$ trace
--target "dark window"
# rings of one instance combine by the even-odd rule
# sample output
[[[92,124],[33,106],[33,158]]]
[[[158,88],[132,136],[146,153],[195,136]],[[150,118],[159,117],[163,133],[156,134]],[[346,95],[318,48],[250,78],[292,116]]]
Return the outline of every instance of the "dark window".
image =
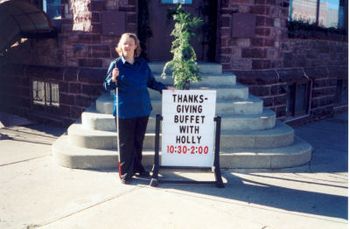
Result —
[[[59,85],[54,83],[48,82],[38,81],[34,80],[33,83],[33,103],[36,104],[46,106],[50,106],[59,107]]]
[[[183,4],[192,4],[192,0],[162,0],[161,3],[166,4],[180,4],[178,3]]]
[[[56,31],[60,32],[61,30],[61,19],[62,19],[64,14],[63,10],[63,6],[67,7],[68,6],[67,4],[63,5],[61,4],[61,0],[42,0],[42,8],[44,12],[46,12],[47,15]],[[68,11],[68,9],[65,10]]]
[[[47,14],[50,19],[56,19],[54,20],[61,19],[62,14],[61,9],[61,0],[43,0],[43,11],[47,13]]]
[[[344,28],[345,19],[344,14],[344,0],[290,0],[289,19],[291,21],[297,21],[304,22],[308,24],[315,24],[322,27],[331,28],[331,27],[336,28]]]
[[[310,87],[310,83],[306,81],[307,82],[301,82],[293,83],[288,85],[287,95],[287,103],[286,110],[287,116],[291,117],[295,117],[297,116],[306,115],[309,111],[309,101]]]
[[[336,92],[335,101],[336,105],[344,105],[348,104],[348,81],[346,80],[339,79],[338,81],[337,79],[337,83]]]

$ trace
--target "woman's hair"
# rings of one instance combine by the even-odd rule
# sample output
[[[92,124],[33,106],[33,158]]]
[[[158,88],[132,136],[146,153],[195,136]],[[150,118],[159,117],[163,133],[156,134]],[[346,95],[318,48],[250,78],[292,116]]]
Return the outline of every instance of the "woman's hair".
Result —
[[[134,39],[136,46],[137,46],[135,50],[134,56],[136,57],[140,56],[141,52],[140,42],[136,34],[134,33],[123,33],[121,36],[121,37],[116,48],[115,49],[119,56],[122,56],[122,45],[121,41],[125,38],[130,38]]]

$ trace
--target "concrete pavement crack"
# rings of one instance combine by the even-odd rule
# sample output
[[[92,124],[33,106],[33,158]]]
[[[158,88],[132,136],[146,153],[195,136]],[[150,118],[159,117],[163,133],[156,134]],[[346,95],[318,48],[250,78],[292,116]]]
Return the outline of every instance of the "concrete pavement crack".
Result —
[[[40,228],[41,227],[48,226],[48,225],[53,224],[57,222],[65,219],[74,215],[78,214],[82,212],[101,205],[110,201],[115,200],[121,197],[132,193],[135,191],[145,188],[145,187],[140,186],[142,187],[136,187],[132,189],[116,195],[115,196],[109,197],[103,200],[93,204],[85,207],[76,211],[72,212],[62,216],[55,219],[49,220],[49,221],[44,223],[38,224]]]
[[[43,158],[51,155],[43,155],[45,156],[41,156],[27,159],[19,161],[13,162],[2,164],[0,164],[0,167],[9,166],[7,165],[12,165],[20,163],[27,162],[29,161],[38,159]]]

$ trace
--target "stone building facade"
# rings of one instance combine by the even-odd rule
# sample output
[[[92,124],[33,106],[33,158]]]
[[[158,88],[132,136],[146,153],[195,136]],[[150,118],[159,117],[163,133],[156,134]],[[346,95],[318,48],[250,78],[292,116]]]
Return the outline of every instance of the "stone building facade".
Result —
[[[347,34],[316,32],[308,35],[306,30],[302,36],[294,34],[301,31],[292,31],[288,28],[289,0],[220,0],[211,5],[213,1],[197,0],[199,4],[208,5],[216,19],[215,30],[215,55],[204,61],[221,63],[225,71],[235,73],[239,82],[248,85],[251,93],[263,99],[264,106],[275,111],[279,119],[287,121],[300,120],[314,120],[332,115],[337,109],[347,109],[348,55]],[[156,2],[158,1],[126,0],[62,0],[60,5],[61,17],[54,20],[58,32],[56,38],[33,38],[25,40],[6,50],[1,50],[0,61],[0,110],[11,112],[42,120],[46,120],[66,125],[76,120],[80,115],[102,92],[102,84],[109,62],[116,57],[115,47],[120,35],[120,31],[140,32],[144,12],[144,7],[149,7],[146,2]],[[33,89],[37,82],[42,82],[46,89],[56,85],[59,91],[59,106],[46,106],[33,102]],[[155,12],[153,7],[148,11],[150,19]],[[30,3],[42,7],[40,1],[35,0]],[[146,45],[147,52],[152,52],[152,48]],[[243,24],[243,30],[236,29]],[[300,96],[306,98],[300,101]]]

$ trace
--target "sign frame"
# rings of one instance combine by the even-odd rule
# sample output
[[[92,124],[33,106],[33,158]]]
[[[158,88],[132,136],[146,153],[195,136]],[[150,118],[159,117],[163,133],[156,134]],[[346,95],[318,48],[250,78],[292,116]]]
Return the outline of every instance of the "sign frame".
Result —
[[[219,188],[224,188],[224,184],[222,180],[221,174],[220,163],[220,155],[219,157],[220,149],[221,122],[221,116],[217,116],[212,118],[214,119],[209,122],[213,122],[215,131],[214,138],[214,159],[210,169],[214,172],[215,177],[215,181],[205,181],[171,180],[162,179],[161,181],[158,176],[161,168],[173,168],[190,169],[194,169],[203,168],[208,169],[208,166],[194,166],[194,167],[186,165],[185,167],[180,165],[179,166],[175,165],[171,165],[163,166],[160,163],[160,131],[161,121],[165,121],[164,120],[163,116],[159,114],[156,115],[155,146],[155,151],[154,162],[152,170],[152,175],[150,183],[150,186],[154,187],[158,186],[158,184],[162,182],[179,183],[197,183],[204,184],[213,183]],[[162,151],[162,158],[164,154]]]
[[[162,97],[162,149],[161,166],[168,166],[201,167],[205,167],[212,168],[214,159],[214,133],[215,127],[214,123],[216,100],[216,90],[163,90]]]

